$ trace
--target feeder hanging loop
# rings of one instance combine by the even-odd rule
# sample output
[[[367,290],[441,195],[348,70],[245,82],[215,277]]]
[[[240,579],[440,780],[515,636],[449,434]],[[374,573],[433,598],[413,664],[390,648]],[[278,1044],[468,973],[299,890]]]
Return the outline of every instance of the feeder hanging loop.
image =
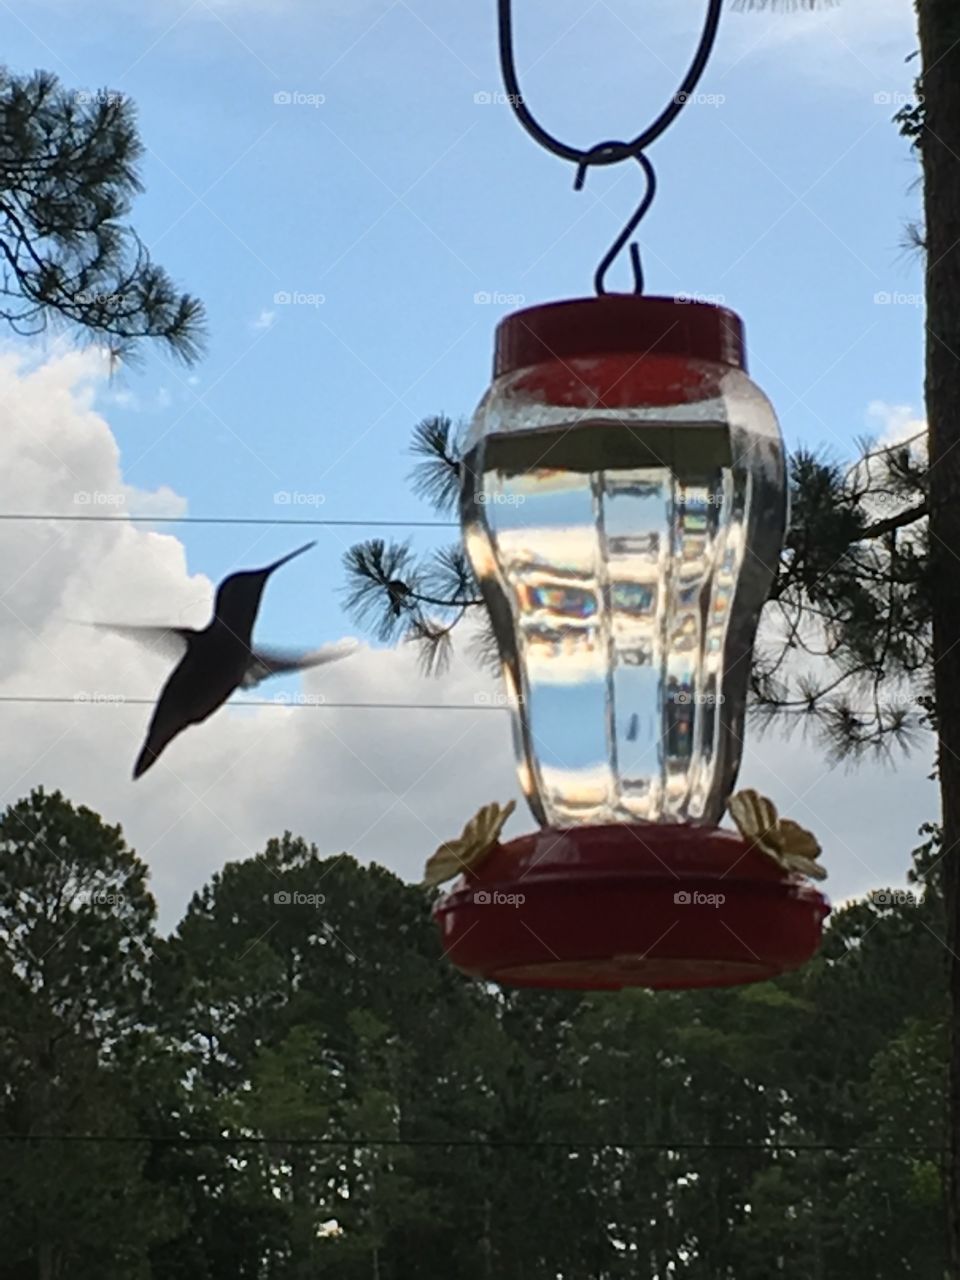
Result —
[[[538,144],[560,158],[577,164],[575,191],[583,188],[587,170],[590,166],[614,164],[632,158],[641,165],[647,180],[647,189],[642,201],[599,265],[593,281],[597,295],[606,294],[605,277],[615,259],[627,244],[651,206],[656,190],[656,179],[652,165],[644,153],[670,126],[694,92],[702,76],[714,46],[724,0],[709,0],[704,27],[697,50],[679,89],[651,125],[629,142],[609,141],[584,150],[569,146],[547,132],[528,109],[520,88],[513,47],[512,0],[497,0],[500,64],[507,100],[522,126]],[[644,281],[638,245],[633,241],[629,246],[636,295],[643,293]]]

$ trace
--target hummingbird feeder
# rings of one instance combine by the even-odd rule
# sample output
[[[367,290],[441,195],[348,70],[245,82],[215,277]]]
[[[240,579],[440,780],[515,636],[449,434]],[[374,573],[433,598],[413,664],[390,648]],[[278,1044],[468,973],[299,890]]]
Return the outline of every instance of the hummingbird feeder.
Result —
[[[466,441],[461,479],[463,540],[497,638],[509,705],[521,787],[540,829],[503,844],[492,842],[434,907],[446,955],[467,974],[509,985],[596,989],[721,986],[767,979],[805,963],[816,951],[829,904],[796,868],[816,863],[780,854],[798,835],[819,854],[814,838],[772,810],[737,832],[720,828],[740,767],[750,664],[760,614],[773,582],[785,534],[787,499],[783,445],[773,407],[747,374],[742,321],[724,306],[644,295],[637,246],[631,246],[636,292],[607,294],[602,277],[651,204],[655,178],[642,149],[672,120],[706,63],[720,9],[718,0],[684,88],[654,127],[636,140],[577,152],[547,136],[523,105],[511,57],[508,0],[500,0],[501,46],[509,102],[536,139],[578,164],[578,186],[590,164],[636,158],[648,178],[646,198],[597,272],[597,296],[531,307],[503,318],[496,333],[493,381],[476,412]]]

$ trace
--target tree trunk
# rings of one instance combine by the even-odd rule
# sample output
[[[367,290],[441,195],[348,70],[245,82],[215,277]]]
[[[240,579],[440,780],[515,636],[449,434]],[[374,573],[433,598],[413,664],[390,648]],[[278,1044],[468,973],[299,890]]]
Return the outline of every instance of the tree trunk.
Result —
[[[939,780],[941,793],[951,1026],[948,1144],[948,1276],[960,1280],[960,8],[956,0],[917,0],[924,100],[924,125],[921,141],[924,174],[927,257],[926,284],[927,320],[926,403],[929,426],[931,563],[935,585],[932,595]]]

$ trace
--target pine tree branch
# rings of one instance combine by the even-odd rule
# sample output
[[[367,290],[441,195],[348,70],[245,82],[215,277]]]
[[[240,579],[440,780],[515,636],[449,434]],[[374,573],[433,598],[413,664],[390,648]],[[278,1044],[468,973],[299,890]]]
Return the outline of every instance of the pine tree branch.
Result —
[[[928,503],[924,502],[915,507],[869,526],[863,530],[860,536],[863,540],[877,539],[897,530],[904,528],[929,515]]]
[[[134,195],[143,190],[136,167],[144,152],[131,103],[121,93],[79,94],[64,91],[56,77],[46,72],[19,78],[0,68],[0,252],[5,262],[3,295],[22,300],[22,307],[6,306],[0,315],[16,332],[40,333],[48,322],[64,321],[78,329],[81,336],[109,339],[113,354],[131,354],[143,338],[159,338],[179,358],[190,364],[202,354],[205,316],[199,300],[178,292],[169,277],[153,262],[136,233],[119,225]]]
[[[483,599],[479,597],[471,599],[453,598],[441,599],[422,594],[412,589],[408,589],[404,594],[404,599],[445,609],[462,607],[464,611],[469,608],[483,605]]]
[[[410,452],[420,459],[409,477],[414,493],[431,501],[438,512],[446,512],[455,508],[459,495],[461,456],[458,442],[464,432],[463,422],[455,424],[445,414],[421,420],[415,428]]]

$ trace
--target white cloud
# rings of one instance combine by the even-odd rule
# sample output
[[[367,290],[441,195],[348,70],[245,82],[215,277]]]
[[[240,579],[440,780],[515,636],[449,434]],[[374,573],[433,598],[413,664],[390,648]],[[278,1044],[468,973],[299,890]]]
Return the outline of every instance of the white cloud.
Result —
[[[910,405],[893,405],[880,400],[874,400],[868,406],[867,412],[868,418],[879,432],[878,447],[887,447],[926,433],[927,429],[927,421]],[[923,441],[917,441],[918,448],[923,446]]]
[[[155,491],[149,492],[124,484],[121,489],[125,500],[122,510],[127,514],[133,516],[162,516],[169,517],[185,515],[188,507],[187,500],[181,495],[177,494],[167,486],[161,486]]]
[[[877,451],[908,443],[910,456],[917,465],[923,465],[928,457],[927,422],[909,405],[894,405],[878,400],[870,403],[867,412],[868,421],[872,424],[875,440],[871,452]],[[864,508],[872,518],[878,520],[899,514],[913,506],[919,500],[914,496],[908,500],[882,491],[864,501]],[[883,480],[882,460],[871,456],[865,463],[859,463],[854,473],[861,484],[869,480],[876,486]],[[900,538],[916,538],[917,530],[909,527],[901,531]]]
[[[905,59],[917,46],[916,21],[912,6],[903,0],[841,0],[833,7],[792,12],[730,13],[724,18],[722,55],[718,61],[721,81],[729,72],[742,74],[749,65],[776,62],[778,69],[789,75],[806,77],[862,97],[865,104],[872,104],[874,94],[909,92],[918,64],[905,65]],[[874,105],[892,115],[882,101]],[[727,53],[732,61],[723,65]]]
[[[255,330],[265,330],[273,327],[276,318],[276,314],[273,310],[262,309],[257,319],[251,322],[251,328]]]
[[[838,0],[834,3],[823,0],[814,10],[803,8],[785,12],[786,4],[775,7],[769,4],[766,10],[740,12],[732,9],[727,19],[731,26],[743,24],[744,31],[755,33],[759,27],[771,42],[788,43],[829,40],[841,41],[855,48],[875,44],[877,39],[894,35],[915,36],[915,22],[909,7],[897,0]]]
[[[122,823],[128,840],[150,864],[166,927],[174,924],[190,895],[225,861],[248,856],[286,828],[314,841],[325,855],[347,850],[415,880],[438,843],[455,836],[480,805],[519,796],[507,714],[471,708],[490,683],[460,657],[441,681],[419,676],[413,651],[362,649],[357,656],[308,673],[302,688],[328,702],[459,702],[472,706],[464,712],[350,710],[321,705],[226,709],[174,741],[157,765],[136,784],[129,778],[151,707],[92,701],[96,695],[155,696],[170,669],[165,661],[128,641],[77,625],[76,619],[206,624],[215,584],[188,569],[183,546],[175,536],[120,522],[108,524],[0,522],[0,628],[4,657],[0,694],[89,696],[77,705],[0,705],[0,803],[8,804],[39,783]],[[92,407],[105,367],[93,354],[67,353],[35,367],[0,357],[0,394],[6,425],[0,440],[0,511],[74,512],[76,492],[125,495],[126,509],[184,502],[167,487],[146,495],[124,482],[120,452],[106,421]],[[849,776],[829,767],[814,747],[750,734],[739,786],[755,786],[775,799],[782,812],[812,828],[822,840],[834,898],[902,881],[918,823],[936,814],[934,789],[925,782],[929,753],[899,767],[896,787],[878,768],[865,767]],[[534,823],[521,800],[507,832],[531,830]],[[272,697],[269,682],[255,694]]]
[[[188,573],[183,546],[176,537],[127,524],[1,523],[0,625],[5,661],[0,693],[87,695],[77,706],[2,706],[3,804],[42,782],[124,824],[128,838],[150,862],[169,923],[195,888],[228,858],[245,857],[287,827],[313,838],[327,854],[349,849],[417,876],[438,843],[455,835],[479,805],[517,793],[505,715],[488,712],[366,712],[307,706],[227,710],[176,740],[151,772],[134,785],[129,776],[151,709],[103,701],[112,695],[154,696],[170,669],[164,661],[129,641],[80,626],[76,620],[206,623],[215,585],[203,575]],[[91,408],[104,368],[98,356],[59,355],[32,369],[9,356],[0,361],[0,395],[8,422],[0,444],[0,510],[73,513],[89,510],[95,498],[77,507],[76,493],[127,499],[104,508],[114,515],[126,510],[180,512],[185,501],[166,487],[146,494],[123,482],[118,448],[105,420]],[[363,648],[358,656],[308,674],[304,691],[335,701],[470,701],[481,680],[463,661],[438,685],[418,675],[412,650],[396,653]],[[272,696],[268,683],[255,696]]]

